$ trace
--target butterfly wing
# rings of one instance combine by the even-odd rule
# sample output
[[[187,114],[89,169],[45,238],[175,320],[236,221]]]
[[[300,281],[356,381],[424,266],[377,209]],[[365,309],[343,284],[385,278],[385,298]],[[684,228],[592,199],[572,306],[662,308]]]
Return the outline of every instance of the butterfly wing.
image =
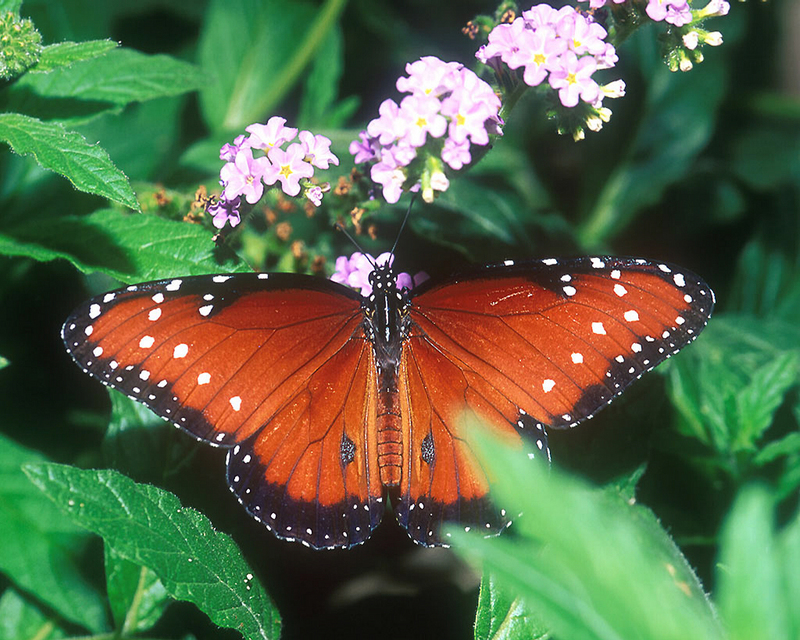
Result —
[[[284,274],[238,274],[184,278],[136,285],[92,299],[77,309],[64,325],[63,337],[68,350],[84,371],[133,398],[200,440],[228,448],[228,480],[231,488],[250,513],[282,537],[295,539],[314,547],[351,546],[365,540],[380,520],[383,509],[382,489],[377,474],[375,434],[375,369],[373,352],[362,330],[361,297],[343,286],[316,278]]]
[[[488,479],[458,432],[464,412],[472,412],[497,433],[515,441],[526,440],[529,454],[546,453],[546,428],[571,426],[593,415],[640,376],[693,340],[706,324],[714,305],[713,293],[699,277],[675,266],[635,259],[600,257],[569,260],[549,260],[492,266],[475,273],[420,288],[412,300],[410,330],[404,348],[403,388],[407,471],[399,496],[398,518],[416,540],[428,545],[439,543],[438,524],[445,520],[495,533],[509,521],[508,515],[487,507]]]

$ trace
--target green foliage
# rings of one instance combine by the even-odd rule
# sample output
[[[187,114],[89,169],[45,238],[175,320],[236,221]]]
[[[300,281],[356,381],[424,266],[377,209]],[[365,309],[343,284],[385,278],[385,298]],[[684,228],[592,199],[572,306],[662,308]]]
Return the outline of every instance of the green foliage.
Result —
[[[489,540],[454,529],[456,549],[481,562],[504,585],[523,596],[528,605],[558,637],[578,639],[649,638],[655,639],[692,638],[707,640],[724,637],[713,608],[686,559],[650,510],[623,498],[614,489],[604,492],[541,464],[532,464],[525,455],[504,449],[484,436],[474,438],[484,463],[497,479],[495,497],[509,513],[523,513],[512,525],[516,536]],[[536,487],[535,491],[520,492],[519,487]],[[542,633],[532,626],[530,634]]]
[[[215,530],[207,518],[191,508],[183,507],[175,496],[150,485],[138,484],[112,470],[86,471],[50,463],[28,463],[23,469],[33,483],[76,523],[102,536],[109,549],[106,566],[112,588],[116,615],[122,610],[130,612],[131,606],[125,604],[136,598],[138,607],[142,607],[129,631],[134,631],[155,620],[163,606],[162,587],[173,598],[194,603],[218,625],[239,630],[247,638],[277,639],[281,627],[278,613],[230,537]],[[118,575],[121,571],[129,573],[132,567],[113,566],[120,558],[150,570],[140,572],[135,590],[140,593],[131,594],[131,576]]]
[[[259,637],[461,637],[474,622],[474,638],[704,638],[800,638],[800,384],[800,111],[795,98],[773,83],[782,54],[776,25],[787,24],[782,3],[732,3],[730,15],[703,26],[724,32],[724,46],[703,49],[704,61],[687,74],[668,71],[653,24],[637,30],[618,48],[620,64],[601,78],[626,80],[627,96],[610,102],[614,118],[579,144],[556,133],[542,97],[528,91],[508,115],[502,139],[430,206],[416,206],[397,248],[402,270],[447,273],[463,265],[511,258],[606,251],[675,261],[702,274],[717,292],[717,313],[698,341],[587,424],[550,437],[556,466],[550,474],[487,441],[485,463],[497,471],[499,501],[525,514],[499,539],[485,540],[456,530],[457,552],[482,562],[483,581],[437,563],[443,555],[413,548],[389,517],[365,546],[347,553],[317,554],[277,540],[247,516],[224,486],[223,452],[200,447],[127,397],[104,393],[67,360],[57,334],[72,306],[119,283],[260,268],[329,272],[335,257],[353,250],[330,222],[359,220],[363,248],[376,254],[391,248],[407,203],[388,208],[351,192],[324,196],[339,209],[310,211],[271,196],[242,229],[215,245],[211,223],[194,200],[199,187],[219,193],[219,149],[250,124],[277,115],[330,138],[341,163],[325,177],[335,188],[353,176],[348,146],[386,98],[398,99],[394,84],[407,63],[430,54],[478,69],[473,54],[480,43],[459,32],[472,10],[487,14],[478,25],[494,24],[496,4],[454,8],[446,3],[394,3],[387,0],[234,0],[115,2],[0,0],[0,10],[25,23],[25,40],[11,42],[14,71],[0,86],[0,402],[4,410],[0,455],[0,638]],[[675,29],[668,44],[681,46]]]

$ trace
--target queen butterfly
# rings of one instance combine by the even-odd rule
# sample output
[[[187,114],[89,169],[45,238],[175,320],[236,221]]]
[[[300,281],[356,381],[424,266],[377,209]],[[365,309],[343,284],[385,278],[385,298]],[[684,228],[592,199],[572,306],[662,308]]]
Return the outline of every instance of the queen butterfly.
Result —
[[[369,277],[374,289],[368,298],[332,281],[302,275],[257,273],[190,277],[134,285],[96,297],[77,308],[62,328],[66,347],[83,371],[140,402],[199,440],[227,448],[227,479],[231,489],[250,514],[279,536],[317,548],[350,547],[365,541],[380,522],[389,495],[398,521],[418,544],[442,545],[441,523],[454,522],[494,535],[510,524],[510,515],[488,502],[489,480],[459,429],[464,413],[475,414],[495,433],[523,444],[532,456],[549,457],[547,429],[573,426],[601,409],[633,381],[696,338],[709,319],[714,303],[713,291],[697,276],[676,266],[637,259],[594,257],[563,260],[508,261],[419,286],[412,291],[398,289],[390,265],[378,266]]]

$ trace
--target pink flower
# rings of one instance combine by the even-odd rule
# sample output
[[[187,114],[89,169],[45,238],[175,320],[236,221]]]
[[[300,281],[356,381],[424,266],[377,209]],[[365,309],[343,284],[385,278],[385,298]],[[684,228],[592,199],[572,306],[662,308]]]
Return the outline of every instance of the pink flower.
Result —
[[[298,129],[294,128],[285,127],[286,119],[278,116],[273,116],[268,121],[266,125],[258,123],[250,125],[244,129],[251,134],[247,141],[251,147],[268,151],[274,147],[293,140],[296,137]]]
[[[524,62],[525,69],[523,75],[523,79],[526,84],[532,87],[538,86],[546,77],[548,73],[559,68],[560,64],[559,56],[567,50],[568,44],[563,38],[559,38],[552,27],[546,26],[538,28],[535,32],[528,30],[529,36],[526,42],[526,56]]]
[[[471,161],[471,155],[469,151],[470,145],[468,141],[457,142],[451,137],[445,141],[441,156],[443,161],[454,170],[460,170]]]
[[[267,156],[271,163],[264,175],[264,181],[268,186],[280,181],[282,189],[287,195],[294,196],[298,195],[300,191],[299,179],[304,178],[310,178],[314,172],[313,167],[303,160],[304,152],[301,144],[293,143],[285,151],[278,147],[270,149]]]
[[[406,65],[406,70],[408,77],[400,77],[395,84],[399,92],[405,93],[438,96],[451,90],[454,86],[452,75],[460,69],[461,65],[455,62],[445,62],[434,56],[426,56],[414,62]]]
[[[237,197],[232,200],[227,200],[223,197],[207,207],[207,211],[212,217],[212,223],[216,228],[221,229],[228,223],[233,227],[237,226],[241,221],[239,209],[241,201],[240,197]]]
[[[550,74],[549,83],[555,89],[559,90],[559,98],[565,107],[573,107],[577,105],[580,98],[588,103],[594,102],[599,94],[599,88],[597,84],[591,77],[597,67],[597,62],[591,55],[578,58],[574,52],[568,50],[561,58],[561,67]]]
[[[368,134],[366,130],[359,133],[359,140],[353,140],[350,144],[348,150],[350,154],[354,156],[354,163],[358,164],[372,160],[377,158],[377,149],[378,151],[377,141]]]
[[[381,145],[386,145],[390,144],[405,134],[406,126],[406,122],[399,116],[400,108],[395,101],[391,99],[387,99],[382,102],[379,108],[379,112],[380,116],[369,123],[367,127],[367,131],[370,136],[377,139]]]
[[[232,162],[239,150],[243,147],[249,146],[244,135],[242,134],[234,138],[233,144],[226,143],[220,150],[220,159],[228,162]]]
[[[605,40],[608,34],[602,26],[592,21],[588,20],[582,15],[576,12],[560,20],[557,26],[557,34],[568,42],[569,48],[579,55],[586,53],[597,56],[604,53],[607,44]]]
[[[526,29],[525,21],[521,18],[517,18],[510,24],[500,24],[489,33],[488,43],[483,50],[483,55],[488,59],[495,57],[500,57],[510,69],[515,69],[523,64],[522,58],[524,45],[519,41]]]
[[[687,0],[649,0],[646,9],[647,14],[653,21],[665,21],[679,27],[689,23],[692,19],[691,10],[688,4]]]
[[[301,131],[299,135],[299,139],[305,155],[305,161],[320,169],[329,169],[329,163],[339,166],[339,159],[330,150],[331,140],[325,136],[319,135],[315,135],[309,131]]]
[[[320,207],[323,197],[323,191],[321,187],[317,185],[315,185],[307,189],[306,189],[304,194],[308,200],[312,202],[316,207]]]
[[[243,194],[248,203],[255,204],[263,196],[264,187],[262,180],[269,166],[269,162],[266,157],[253,158],[252,149],[248,148],[242,148],[237,153],[233,162],[225,163],[220,172],[220,178],[225,187],[223,193],[225,200],[232,200]]]
[[[389,203],[393,204],[397,202],[402,194],[402,187],[406,180],[406,174],[402,167],[394,158],[390,150],[386,150],[382,152],[380,161],[371,167],[370,174],[372,180],[383,187],[382,191],[384,199]]]
[[[412,95],[404,98],[400,105],[399,117],[405,121],[406,125],[405,139],[412,147],[420,147],[424,145],[428,134],[435,138],[441,137],[447,129],[447,119],[440,113],[441,103],[436,97],[423,95]]]

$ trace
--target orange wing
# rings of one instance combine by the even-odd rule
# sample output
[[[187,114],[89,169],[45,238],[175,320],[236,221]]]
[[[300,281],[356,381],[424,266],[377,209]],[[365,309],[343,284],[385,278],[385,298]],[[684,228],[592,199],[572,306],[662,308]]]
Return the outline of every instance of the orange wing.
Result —
[[[91,375],[150,407],[153,411],[204,442],[228,447],[228,480],[232,489],[250,513],[282,537],[295,539],[314,547],[351,546],[365,540],[380,520],[384,506],[377,468],[375,435],[375,367],[371,344],[364,338],[360,295],[329,281],[290,275],[240,274],[233,276],[203,276],[136,285],[96,297],[77,309],[64,325],[63,338],[73,358]]]
[[[489,267],[476,274],[423,288],[412,298],[411,329],[404,348],[401,384],[406,469],[397,510],[399,520],[415,539],[428,545],[440,542],[437,525],[446,520],[495,533],[509,522],[506,513],[491,510],[486,499],[490,482],[458,431],[465,412],[475,414],[497,433],[521,444],[527,437],[529,454],[547,453],[546,428],[572,426],[601,409],[634,380],[693,340],[706,324],[713,306],[713,293],[697,276],[677,267],[638,260],[604,257],[563,261],[549,260]]]

